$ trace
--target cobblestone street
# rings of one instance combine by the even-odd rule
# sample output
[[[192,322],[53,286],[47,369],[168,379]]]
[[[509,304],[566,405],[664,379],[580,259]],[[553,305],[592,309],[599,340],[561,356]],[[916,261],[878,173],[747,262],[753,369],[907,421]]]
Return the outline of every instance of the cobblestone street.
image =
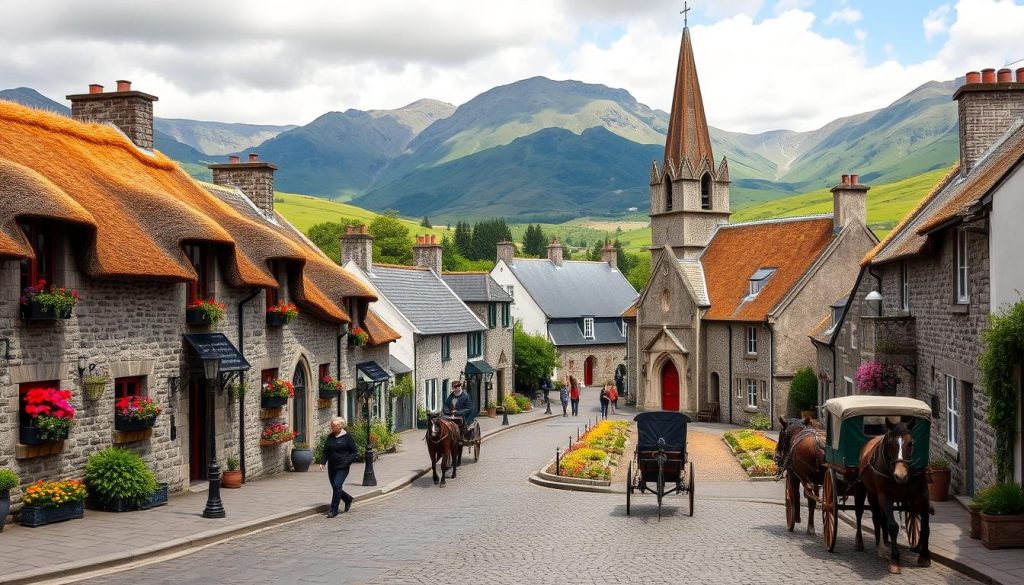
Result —
[[[883,580],[887,583],[974,583],[935,562],[928,570],[915,567],[916,555],[905,553],[903,575],[887,576],[885,563],[873,552],[853,552],[853,529],[841,524],[836,554],[826,553],[820,536],[785,532],[782,506],[717,498],[730,492],[730,483],[702,482],[700,470],[714,465],[697,460],[696,516],[687,517],[686,496],[666,496],[665,518],[658,522],[654,496],[642,495],[634,499],[634,516],[626,517],[624,496],[551,490],[528,484],[526,477],[553,456],[555,445],[564,443],[580,421],[559,417],[495,437],[484,445],[479,463],[467,463],[445,489],[434,488],[428,475],[396,494],[360,505],[335,519],[310,518],[200,550],[193,554],[87,581],[92,584],[141,583],[245,583],[681,583],[845,583]],[[759,489],[780,490],[775,483]]]

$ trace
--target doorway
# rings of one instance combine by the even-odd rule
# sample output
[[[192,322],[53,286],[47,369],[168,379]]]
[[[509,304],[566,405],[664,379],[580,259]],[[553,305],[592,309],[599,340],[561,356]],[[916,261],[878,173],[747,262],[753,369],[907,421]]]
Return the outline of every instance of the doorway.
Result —
[[[301,361],[296,364],[292,382],[294,387],[294,398],[292,406],[292,431],[297,433],[294,440],[299,443],[307,443],[307,379],[303,363]]]
[[[207,415],[207,403],[206,380],[192,379],[189,385],[189,417],[188,421],[189,459],[189,481],[196,481],[206,479],[208,462]]]
[[[719,396],[720,388],[720,378],[718,372],[712,372],[710,380],[707,403],[716,403],[720,402]]]
[[[670,358],[662,368],[661,379],[662,410],[671,411],[679,411],[679,379],[678,370]]]
[[[505,384],[504,369],[499,369],[496,371],[497,387],[497,397],[496,404],[503,404],[506,390],[505,389]]]
[[[586,357],[584,364],[584,386],[592,386],[594,381],[594,371],[597,359],[593,356]]]

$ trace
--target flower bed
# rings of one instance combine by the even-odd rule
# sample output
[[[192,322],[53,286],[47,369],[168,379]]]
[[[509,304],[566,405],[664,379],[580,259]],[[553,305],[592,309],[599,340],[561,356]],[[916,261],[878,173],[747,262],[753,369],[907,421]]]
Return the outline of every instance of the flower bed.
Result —
[[[629,426],[629,422],[605,420],[599,423],[579,439],[561,458],[557,472],[561,476],[610,481],[613,469],[624,451]],[[553,464],[548,471],[556,474]]]
[[[777,443],[760,432],[747,429],[725,432],[723,438],[737,458],[742,468],[752,477],[774,477],[777,472],[777,466],[774,460],[774,452]]]

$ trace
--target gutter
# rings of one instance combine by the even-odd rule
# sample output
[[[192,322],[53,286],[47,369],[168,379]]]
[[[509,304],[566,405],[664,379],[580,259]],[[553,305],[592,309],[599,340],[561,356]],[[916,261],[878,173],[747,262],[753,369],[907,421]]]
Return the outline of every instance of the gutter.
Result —
[[[246,470],[245,441],[245,402],[244,397],[239,397],[239,457],[240,469],[243,483],[245,482]],[[238,330],[239,352],[244,358],[245,352],[244,329],[244,305],[258,296],[260,289],[253,288],[250,295],[239,302],[237,307],[238,313]],[[217,440],[214,436],[213,440]]]
[[[728,323],[728,373],[728,386],[729,392],[728,396],[729,410],[729,423],[733,424],[733,398],[734,394],[733,381],[733,333],[732,324]]]

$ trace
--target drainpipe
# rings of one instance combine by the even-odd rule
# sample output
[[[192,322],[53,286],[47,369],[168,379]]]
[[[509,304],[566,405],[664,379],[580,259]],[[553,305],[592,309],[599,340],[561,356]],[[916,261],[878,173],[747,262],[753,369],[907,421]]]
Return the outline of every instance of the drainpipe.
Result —
[[[775,416],[774,413],[774,386],[775,364],[775,340],[774,331],[770,323],[767,329],[768,329],[770,345],[770,349],[769,358],[770,362],[769,389],[769,415],[772,426],[771,428],[774,429]]]
[[[832,398],[836,397],[836,390],[835,385],[838,377],[837,362],[837,356],[835,348],[834,342],[830,344],[830,350],[832,354],[833,367],[831,384],[832,388]],[[825,398],[829,398],[827,395]]]
[[[728,356],[728,384],[729,423],[733,424],[733,398],[734,394],[733,381],[733,332],[732,325],[728,324]]]
[[[336,379],[340,380],[342,376],[341,364],[342,346],[342,341],[348,332],[346,330],[345,332],[338,334],[336,338]],[[336,408],[337,416],[342,417],[342,403],[343,397],[339,392]],[[345,395],[347,398],[347,391]]]
[[[245,482],[246,472],[245,439],[245,400],[243,396],[239,398],[239,457],[240,469],[243,483]],[[239,351],[244,358],[245,352],[244,329],[244,305],[251,301],[258,296],[260,289],[253,288],[250,295],[239,302],[237,307],[238,313],[238,329]]]

